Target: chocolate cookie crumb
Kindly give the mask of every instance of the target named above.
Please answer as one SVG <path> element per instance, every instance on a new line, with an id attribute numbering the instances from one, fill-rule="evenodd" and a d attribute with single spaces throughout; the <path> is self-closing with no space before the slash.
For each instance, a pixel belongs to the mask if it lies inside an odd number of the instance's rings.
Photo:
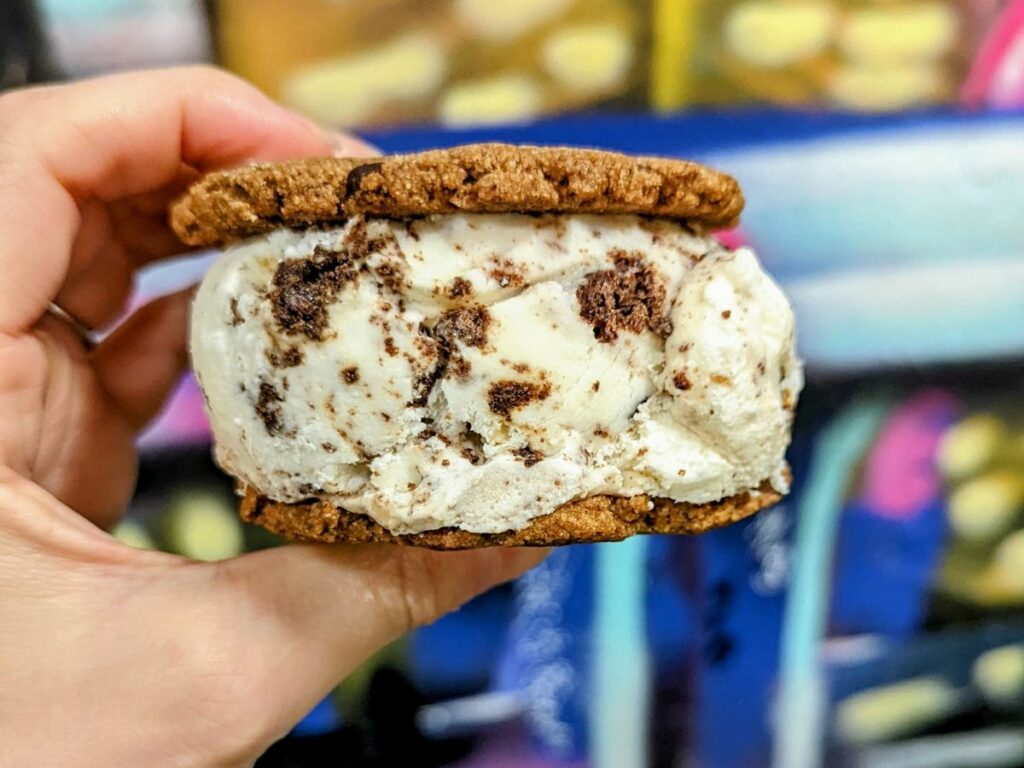
<path id="1" fill-rule="evenodd" d="M 332 454 L 336 452 L 337 448 L 333 444 L 326 442 L 321 443 L 321 448 L 326 452 Z"/>
<path id="2" fill-rule="evenodd" d="M 446 372 L 450 377 L 458 380 L 463 381 L 467 379 L 471 370 L 471 367 L 468 361 L 460 355 L 453 355 L 450 359 L 447 367 Z"/>
<path id="3" fill-rule="evenodd" d="M 236 327 L 242 324 L 244 320 L 239 311 L 237 297 L 231 297 L 229 304 L 231 316 L 231 326 Z"/>
<path id="4" fill-rule="evenodd" d="M 523 460 L 524 465 L 527 467 L 531 467 L 541 461 L 545 457 L 540 452 L 527 445 L 514 451 L 515 455 Z"/>
<path id="5" fill-rule="evenodd" d="M 473 286 L 469 281 L 462 277 L 455 277 L 445 291 L 446 296 L 450 299 L 453 300 L 472 295 L 473 291 Z"/>
<path id="6" fill-rule="evenodd" d="M 291 368 L 300 365 L 304 359 L 304 353 L 300 348 L 294 347 L 290 347 L 283 351 L 276 348 L 267 350 L 266 355 L 268 361 L 271 366 L 277 368 Z"/>
<path id="7" fill-rule="evenodd" d="M 403 291 L 405 274 L 403 265 L 396 261 L 387 261 L 377 266 L 376 271 L 384 288 L 395 294 L 401 295 Z"/>
<path id="8" fill-rule="evenodd" d="M 722 311 L 721 316 L 724 319 L 729 319 L 731 316 L 731 310 L 726 310 Z"/>
<path id="9" fill-rule="evenodd" d="M 599 380 L 596 380 L 592 383 L 591 388 L 593 392 L 597 393 L 600 389 L 601 384 Z"/>
<path id="10" fill-rule="evenodd" d="M 677 371 L 673 378 L 673 383 L 677 389 L 684 391 L 689 390 L 693 385 L 684 371 Z"/>
<path id="11" fill-rule="evenodd" d="M 614 269 L 597 271 L 587 275 L 576 291 L 580 316 L 593 327 L 595 338 L 604 343 L 614 342 L 621 331 L 640 333 L 647 329 L 664 336 L 672 330 L 664 315 L 666 291 L 662 280 L 656 271 L 638 254 L 628 254 L 620 249 L 609 253 L 614 262 Z"/>
<path id="12" fill-rule="evenodd" d="M 359 381 L 360 376 L 358 367 L 354 366 L 345 367 L 341 372 L 341 376 L 344 382 L 348 384 L 353 384 Z"/>
<path id="13" fill-rule="evenodd" d="M 508 380 L 501 380 L 491 384 L 488 391 L 488 404 L 491 411 L 507 419 L 512 411 L 525 406 L 534 401 L 543 401 L 550 395 L 551 387 L 547 382 L 539 383 Z"/>
<path id="14" fill-rule="evenodd" d="M 274 289 L 269 294 L 273 315 L 280 329 L 288 335 L 302 334 L 314 341 L 322 341 L 327 324 L 327 308 L 344 285 L 356 279 L 357 273 L 349 253 L 327 249 L 318 245 L 310 258 L 284 260 L 278 265 L 273 278 Z"/>
<path id="15" fill-rule="evenodd" d="M 505 258 L 496 258 L 494 261 L 494 266 L 487 271 L 488 276 L 496 282 L 500 288 L 513 287 L 518 287 L 522 285 L 524 281 L 521 268 L 509 259 Z"/>
<path id="16" fill-rule="evenodd" d="M 391 357 L 395 357 L 399 354 L 399 350 L 395 343 L 394 338 L 388 335 L 384 340 L 384 348 L 386 353 Z"/>
<path id="17" fill-rule="evenodd" d="M 444 371 L 444 367 L 441 364 L 416 377 L 413 386 L 413 395 L 410 405 L 414 407 L 423 407 L 427 405 L 430 393 L 434 385 L 441 377 Z"/>
<path id="18" fill-rule="evenodd" d="M 486 345 L 487 339 L 487 329 L 490 323 L 490 315 L 485 306 L 476 305 L 468 307 L 450 310 L 443 313 L 434 330 L 435 337 L 450 348 L 457 339 L 468 346 L 480 348 Z"/>
<path id="19" fill-rule="evenodd" d="M 262 380 L 260 384 L 259 395 L 255 407 L 256 414 L 262 421 L 269 436 L 275 436 L 281 432 L 283 424 L 283 411 L 281 404 L 285 400 L 275 387 L 268 382 Z"/>

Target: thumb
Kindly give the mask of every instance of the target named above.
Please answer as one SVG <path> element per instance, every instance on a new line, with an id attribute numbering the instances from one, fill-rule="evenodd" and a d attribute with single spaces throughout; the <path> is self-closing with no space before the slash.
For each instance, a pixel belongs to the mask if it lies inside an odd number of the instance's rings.
<path id="1" fill-rule="evenodd" d="M 263 551 L 209 566 L 217 570 L 214 597 L 237 639 L 236 649 L 243 649 L 254 686 L 269 695 L 259 697 L 268 710 L 252 713 L 262 725 L 267 744 L 283 735 L 340 681 L 377 650 L 410 629 L 431 622 L 489 588 L 518 576 L 541 561 L 547 550 L 506 548 L 443 552 L 391 545 L 295 545 Z"/>

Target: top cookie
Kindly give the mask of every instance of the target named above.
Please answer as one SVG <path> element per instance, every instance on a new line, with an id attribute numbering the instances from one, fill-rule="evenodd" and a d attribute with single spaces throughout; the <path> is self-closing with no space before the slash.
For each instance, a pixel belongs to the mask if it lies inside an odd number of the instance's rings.
<path id="1" fill-rule="evenodd" d="M 597 150 L 482 144 L 404 155 L 369 158 L 324 158 L 255 165 L 213 173 L 198 181 L 170 210 L 173 230 L 187 244 L 205 246 L 218 245 L 276 228 L 338 222 L 361 213 L 394 218 L 460 212 L 497 213 L 591 213 L 648 215 L 692 221 L 716 229 L 734 225 L 744 204 L 742 194 L 734 178 L 690 161 L 624 155 Z"/>

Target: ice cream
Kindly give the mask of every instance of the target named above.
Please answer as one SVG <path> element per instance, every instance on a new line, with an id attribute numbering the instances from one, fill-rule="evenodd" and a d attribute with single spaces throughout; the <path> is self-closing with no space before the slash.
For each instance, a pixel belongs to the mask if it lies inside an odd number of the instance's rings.
<path id="1" fill-rule="evenodd" d="M 364 513 L 395 534 L 449 527 L 485 534 L 517 529 L 565 502 L 594 494 L 643 495 L 699 503 L 757 489 L 765 480 L 785 491 L 785 451 L 803 372 L 794 352 L 794 320 L 788 303 L 749 249 L 727 250 L 709 236 L 678 222 L 634 216 L 466 214 L 399 220 L 356 216 L 340 227 L 273 231 L 229 247 L 208 274 L 196 298 L 192 332 L 192 359 L 207 400 L 220 465 L 242 482 L 277 502 L 325 498 L 352 512 Z"/>

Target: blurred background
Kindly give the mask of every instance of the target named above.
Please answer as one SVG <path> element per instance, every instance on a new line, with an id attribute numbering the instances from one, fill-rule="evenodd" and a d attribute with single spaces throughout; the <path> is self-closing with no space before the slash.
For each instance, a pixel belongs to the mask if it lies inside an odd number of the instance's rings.
<path id="1" fill-rule="evenodd" d="M 398 642 L 343 684 L 261 760 L 259 766 L 456 766 L 746 768 L 1024 766 L 1024 2 L 1017 0 L 418 0 L 0 0 L 0 84 L 5 88 L 140 67 L 210 60 L 247 77 L 279 100 L 326 124 L 357 130 L 389 152 L 489 139 L 546 144 L 564 143 L 697 158 L 739 176 L 750 202 L 740 230 L 720 234 L 727 242 L 752 244 L 795 302 L 808 378 L 791 455 L 797 487 L 783 504 L 739 525 L 698 538 L 655 537 L 561 549 L 529 576 Z M 129 516 L 115 533 L 127 542 L 212 560 L 280 542 L 237 521 L 230 482 L 213 466 L 200 394 L 186 377 L 165 413 L 144 435 L 141 478 Z M 195 281 L 212 257 L 203 255 L 152 267 L 138 279 L 138 303 Z"/>

